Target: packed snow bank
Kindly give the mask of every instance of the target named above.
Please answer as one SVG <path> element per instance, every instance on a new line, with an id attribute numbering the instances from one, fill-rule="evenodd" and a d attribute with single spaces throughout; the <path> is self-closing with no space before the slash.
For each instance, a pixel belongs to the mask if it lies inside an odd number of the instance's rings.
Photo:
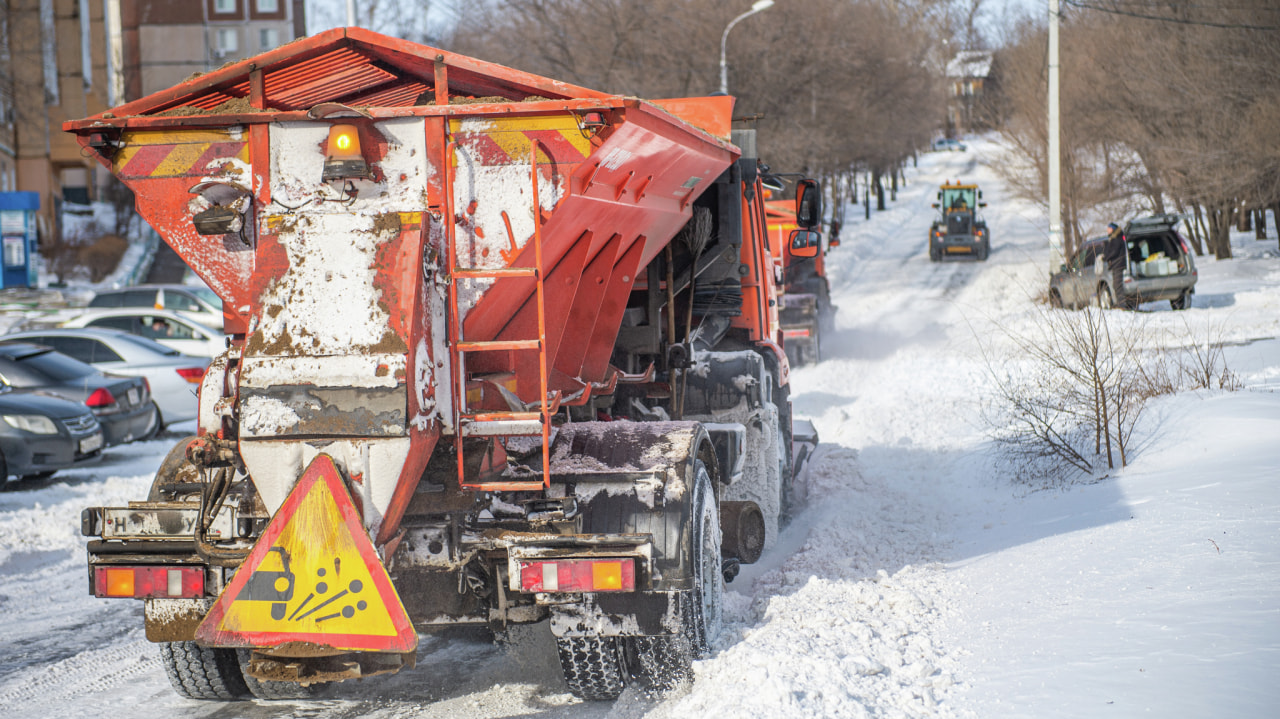
<path id="1" fill-rule="evenodd" d="M 969 657 L 960 675 L 974 688 L 961 704 L 977 717 L 1074 717 L 1098 715 L 1184 717 L 1260 717 L 1273 715 L 1280 661 L 1280 469 L 1275 438 L 1280 435 L 1280 394 L 1242 392 L 1216 395 L 1190 394 L 1158 401 L 1144 426 L 1148 440 L 1134 464 L 1099 483 L 994 504 L 981 530 L 956 545 L 958 556 L 971 556 L 949 565 L 952 592 L 970 599 L 956 603 L 956 614 L 943 637 L 966 648 Z"/>

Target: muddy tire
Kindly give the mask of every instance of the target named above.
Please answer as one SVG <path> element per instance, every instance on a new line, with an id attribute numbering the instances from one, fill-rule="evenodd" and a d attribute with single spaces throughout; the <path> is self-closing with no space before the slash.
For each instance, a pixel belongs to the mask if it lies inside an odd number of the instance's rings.
<path id="1" fill-rule="evenodd" d="M 564 679 L 573 695 L 589 701 L 610 701 L 616 699 L 626 686 L 626 675 L 623 668 L 620 639 L 615 637 L 563 637 L 556 640 L 557 649 Z"/>
<path id="2" fill-rule="evenodd" d="M 1173 310 L 1185 310 L 1192 306 L 1192 292 L 1189 290 L 1184 292 L 1178 297 L 1170 300 L 1170 305 Z"/>
<path id="3" fill-rule="evenodd" d="M 249 691 L 256 698 L 266 700 L 303 700 L 321 698 L 329 692 L 330 684 L 322 682 L 306 685 L 296 682 L 261 680 L 250 675 L 248 669 L 249 662 L 252 657 L 252 651 L 247 649 L 239 649 L 234 651 L 243 680 Z"/>
<path id="4" fill-rule="evenodd" d="M 692 517 L 695 522 L 691 545 L 696 553 L 693 563 L 694 585 L 690 604 L 682 614 L 682 623 L 696 659 L 709 655 L 711 643 L 718 635 L 721 629 L 724 588 L 721 551 L 722 535 L 719 516 L 719 506 L 709 472 L 699 460 L 695 466 Z"/>
<path id="5" fill-rule="evenodd" d="M 176 692 L 187 698 L 201 700 L 231 701 L 248 697 L 249 691 L 237 660 L 235 650 L 202 647 L 191 641 L 160 643 L 161 659 L 170 682 Z"/>
<path id="6" fill-rule="evenodd" d="M 691 677 L 692 661 L 709 656 L 711 645 L 721 628 L 724 587 L 723 581 L 719 511 L 710 475 L 703 463 L 699 461 L 695 464 L 691 514 L 694 524 L 690 547 L 697 553 L 692 562 L 694 587 L 691 592 L 681 595 L 680 615 L 683 632 L 678 635 L 635 637 L 627 639 L 627 655 L 633 675 L 652 694 L 661 694 L 673 690 Z"/>
<path id="7" fill-rule="evenodd" d="M 1049 304 L 1052 309 L 1063 309 L 1064 304 L 1060 294 L 1057 290 L 1051 289 L 1049 293 Z"/>

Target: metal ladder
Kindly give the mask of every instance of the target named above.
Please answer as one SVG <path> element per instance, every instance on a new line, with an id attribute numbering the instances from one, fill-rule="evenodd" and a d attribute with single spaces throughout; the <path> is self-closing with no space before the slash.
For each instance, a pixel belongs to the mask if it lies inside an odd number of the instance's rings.
<path id="1" fill-rule="evenodd" d="M 535 490 L 550 487 L 550 463 L 549 450 L 552 407 L 548 397 L 548 372 L 543 261 L 539 206 L 538 142 L 531 145 L 530 160 L 533 200 L 535 266 L 531 267 L 507 267 L 492 269 L 460 267 L 458 262 L 453 210 L 453 179 L 445 172 L 446 219 L 445 228 L 450 271 L 449 300 L 451 375 L 457 420 L 454 437 L 460 488 L 493 491 Z M 535 280 L 538 329 L 537 338 L 514 340 L 469 341 L 462 337 L 462 324 L 458 306 L 459 281 L 471 279 L 501 280 L 507 278 L 531 278 Z M 465 354 L 491 351 L 537 351 L 539 358 L 540 406 L 537 411 L 468 411 L 467 404 Z M 541 435 L 543 467 L 540 480 L 468 481 L 464 465 L 464 439 L 473 437 L 534 436 Z M 446 157 L 453 158 L 457 143 L 452 140 L 447 144 Z"/>

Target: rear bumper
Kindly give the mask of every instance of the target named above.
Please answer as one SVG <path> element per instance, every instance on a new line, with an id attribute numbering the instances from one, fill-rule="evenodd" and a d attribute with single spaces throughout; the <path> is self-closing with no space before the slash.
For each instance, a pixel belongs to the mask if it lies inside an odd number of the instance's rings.
<path id="1" fill-rule="evenodd" d="M 933 240 L 936 246 L 944 256 L 949 255 L 963 255 L 976 254 L 983 243 L 983 239 L 972 235 L 944 235 Z"/>
<path id="2" fill-rule="evenodd" d="M 1194 278 L 1188 275 L 1178 275 L 1155 279 L 1147 278 L 1124 282 L 1123 294 L 1125 298 L 1137 302 L 1147 302 L 1177 299 L 1187 292 L 1194 292 L 1196 282 Z"/>
<path id="3" fill-rule="evenodd" d="M 154 426 L 157 420 L 155 405 L 150 401 L 146 404 L 129 412 L 124 413 L 96 415 L 103 429 L 106 446 L 114 446 L 132 441 L 146 435 Z"/>

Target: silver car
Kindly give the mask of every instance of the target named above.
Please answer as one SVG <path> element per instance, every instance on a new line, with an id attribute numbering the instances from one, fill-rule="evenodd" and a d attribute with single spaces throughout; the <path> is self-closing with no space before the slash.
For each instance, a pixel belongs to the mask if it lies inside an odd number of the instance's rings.
<path id="1" fill-rule="evenodd" d="M 209 358 L 185 355 L 151 340 L 121 331 L 92 328 L 77 329 L 48 329 L 14 333 L 0 338 L 4 340 L 21 340 L 45 345 L 109 374 L 146 377 L 151 387 L 152 397 L 160 410 L 160 427 L 197 417 L 197 388 L 210 362 Z"/>
<path id="2" fill-rule="evenodd" d="M 82 328 L 91 327 L 120 330 L 155 341 L 185 354 L 213 358 L 226 349 L 226 339 L 220 330 L 210 328 L 177 313 L 167 310 L 122 308 L 117 310 L 92 310 L 61 324 L 65 328 Z"/>
<path id="3" fill-rule="evenodd" d="M 1089 238 L 1050 280 L 1049 301 L 1052 306 L 1078 308 L 1095 302 L 1106 309 L 1114 306 L 1133 308 L 1144 302 L 1168 300 L 1175 311 L 1191 307 L 1198 275 L 1193 255 L 1186 241 L 1175 229 L 1180 216 L 1169 214 L 1136 219 L 1127 224 L 1124 229 L 1128 258 L 1121 277 L 1122 287 L 1114 287 L 1114 277 L 1105 260 L 1106 237 Z"/>
<path id="4" fill-rule="evenodd" d="M 171 310 L 194 320 L 205 326 L 220 330 L 224 328 L 224 318 L 221 299 L 209 288 L 196 285 L 159 284 L 155 285 L 141 285 L 119 289 L 99 291 L 87 305 L 93 309 L 143 308 Z"/>

